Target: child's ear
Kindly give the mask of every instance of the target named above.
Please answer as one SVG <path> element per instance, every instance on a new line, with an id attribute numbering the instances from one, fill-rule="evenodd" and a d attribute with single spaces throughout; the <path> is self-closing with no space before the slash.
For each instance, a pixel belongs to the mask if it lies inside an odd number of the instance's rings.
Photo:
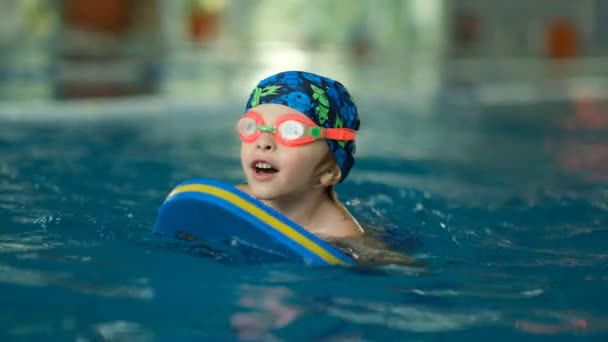
<path id="1" fill-rule="evenodd" d="M 320 179 L 320 183 L 324 186 L 326 187 L 331 186 L 339 182 L 341 178 L 341 170 L 337 163 L 333 163 L 333 165 L 326 170 L 321 176 Z"/>

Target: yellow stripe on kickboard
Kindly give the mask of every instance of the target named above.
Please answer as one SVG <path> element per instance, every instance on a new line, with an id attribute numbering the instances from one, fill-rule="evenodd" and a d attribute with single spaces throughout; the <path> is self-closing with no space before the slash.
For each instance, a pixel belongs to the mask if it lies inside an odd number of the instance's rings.
<path id="1" fill-rule="evenodd" d="M 298 243 L 325 261 L 330 264 L 341 264 L 345 265 L 346 263 L 332 255 L 323 248 L 278 219 L 256 206 L 235 194 L 220 188 L 209 185 L 199 184 L 188 184 L 175 188 L 167 197 L 167 199 L 180 193 L 187 192 L 198 192 L 213 195 L 226 201 L 246 211 L 275 229 L 279 231 L 294 241 Z"/>

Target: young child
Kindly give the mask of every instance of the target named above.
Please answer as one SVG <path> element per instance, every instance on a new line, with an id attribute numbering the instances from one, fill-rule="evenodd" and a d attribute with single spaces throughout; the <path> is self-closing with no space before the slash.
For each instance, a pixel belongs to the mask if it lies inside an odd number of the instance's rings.
<path id="1" fill-rule="evenodd" d="M 245 113 L 237 122 L 237 131 L 242 141 L 241 150 L 241 161 L 246 180 L 239 188 L 285 215 L 298 224 L 318 236 L 330 239 L 362 236 L 364 230 L 338 199 L 333 187 L 347 177 L 354 163 L 356 133 L 360 123 L 356 107 L 350 94 L 340 82 L 316 74 L 299 71 L 285 71 L 261 80 L 254 89 L 247 103 Z"/>

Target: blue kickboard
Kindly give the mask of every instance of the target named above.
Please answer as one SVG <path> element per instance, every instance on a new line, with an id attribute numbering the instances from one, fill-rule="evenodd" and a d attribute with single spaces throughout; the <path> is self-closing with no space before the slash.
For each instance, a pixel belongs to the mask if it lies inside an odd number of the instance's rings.
<path id="1" fill-rule="evenodd" d="M 357 263 L 329 243 L 319 238 L 272 208 L 233 186 L 219 181 L 206 179 L 193 179 L 181 183 L 171 191 L 159 210 L 155 228 L 157 233 L 178 237 L 186 235 L 203 241 L 233 245 L 241 244 L 280 255 L 289 261 L 301 262 L 314 265 L 352 265 Z"/>

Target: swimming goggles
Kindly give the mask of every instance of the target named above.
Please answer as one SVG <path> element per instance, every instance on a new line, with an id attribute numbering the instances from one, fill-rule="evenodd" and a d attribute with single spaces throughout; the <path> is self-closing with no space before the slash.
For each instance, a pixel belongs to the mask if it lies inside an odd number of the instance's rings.
<path id="1" fill-rule="evenodd" d="M 257 112 L 249 111 L 240 118 L 237 123 L 237 131 L 242 141 L 248 143 L 252 143 L 264 132 L 273 134 L 277 142 L 285 146 L 299 146 L 311 143 L 319 139 L 340 140 L 355 140 L 356 134 L 354 130 L 346 128 L 325 128 L 317 126 L 311 119 L 299 114 L 287 114 L 283 115 L 277 119 L 274 126 L 266 125 L 262 116 Z"/>

